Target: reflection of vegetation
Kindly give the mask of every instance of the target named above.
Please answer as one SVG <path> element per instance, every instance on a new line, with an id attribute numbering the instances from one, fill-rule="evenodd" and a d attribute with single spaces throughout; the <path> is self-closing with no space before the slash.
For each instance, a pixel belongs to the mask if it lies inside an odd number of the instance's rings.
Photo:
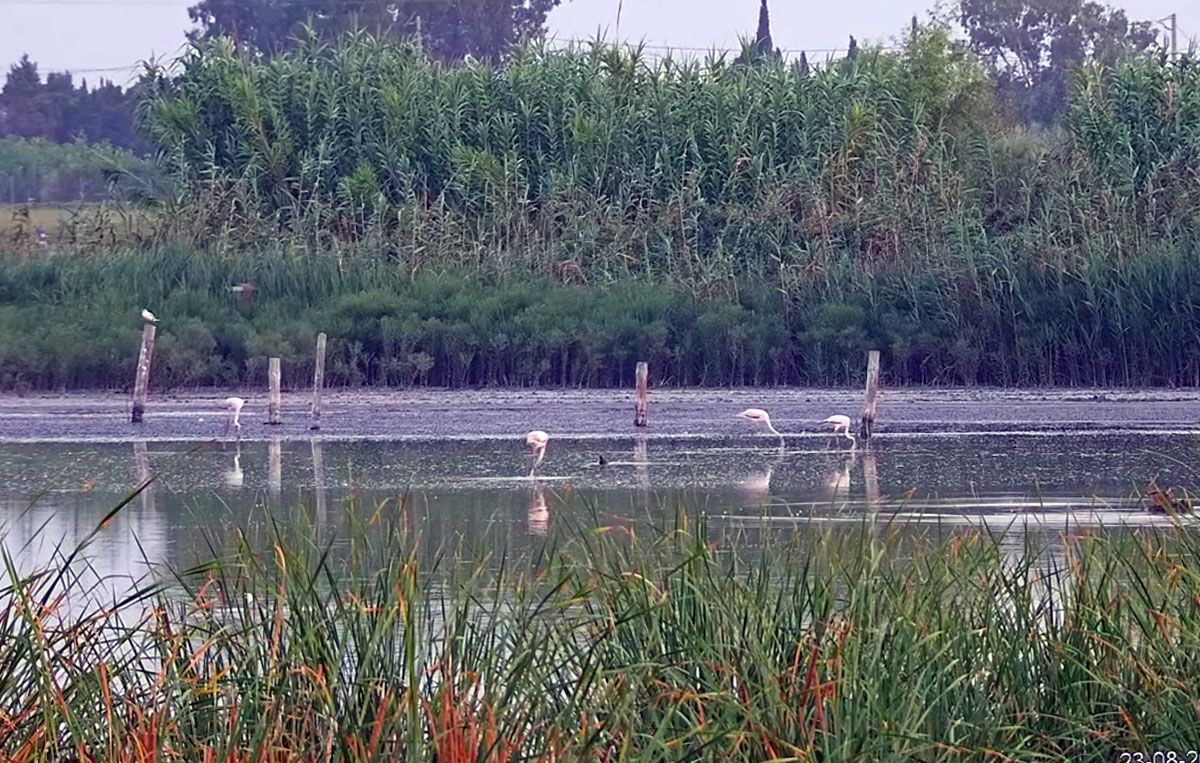
<path id="1" fill-rule="evenodd" d="M 116 607 L 107 595 L 89 596 L 76 565 L 25 576 L 11 571 L 0 595 L 0 707 L 6 719 L 0 754 L 20 760 L 71 757 L 130 760 L 150 743 L 185 760 L 270 759 L 280 750 L 318 750 L 331 760 L 706 759 L 1110 759 L 1121 749 L 1193 749 L 1200 646 L 1200 538 L 1195 531 L 1077 538 L 1063 563 L 1039 562 L 1036 547 L 1010 556 L 996 541 L 972 532 L 938 544 L 863 528 L 840 532 L 813 531 L 766 547 L 757 561 L 681 518 L 663 534 L 615 526 L 577 532 L 531 560 L 480 562 L 471 550 L 450 564 L 444 551 L 415 546 L 394 503 L 361 522 L 352 506 L 345 523 L 350 549 L 330 555 L 305 523 L 237 534 L 229 554 L 178 575 L 186 596 L 169 598 L 154 585 L 131 594 Z"/>

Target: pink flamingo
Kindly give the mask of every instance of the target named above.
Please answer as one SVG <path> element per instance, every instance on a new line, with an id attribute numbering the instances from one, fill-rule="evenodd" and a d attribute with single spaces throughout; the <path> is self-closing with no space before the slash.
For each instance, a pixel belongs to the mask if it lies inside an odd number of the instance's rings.
<path id="1" fill-rule="evenodd" d="M 856 438 L 850 432 L 851 420 L 848 416 L 842 415 L 834 415 L 825 419 L 823 423 L 829 424 L 833 424 L 833 434 L 836 435 L 841 431 L 844 437 L 850 440 L 852 450 L 856 447 L 857 443 Z"/>
<path id="2" fill-rule="evenodd" d="M 530 478 L 534 478 L 536 469 L 544 460 L 546 448 L 549 440 L 549 436 L 545 431 L 536 430 L 528 433 L 526 439 L 526 445 L 532 448 L 531 457 L 533 461 L 529 475 Z"/>
<path id="3" fill-rule="evenodd" d="M 230 425 L 236 430 L 239 440 L 241 434 L 240 413 L 245 404 L 245 400 L 239 397 L 229 397 L 224 400 L 224 404 L 231 415 L 231 420 L 226 424 L 225 432 L 227 435 Z"/>
<path id="4" fill-rule="evenodd" d="M 744 410 L 737 416 L 757 424 L 763 424 L 772 433 L 779 437 L 781 445 L 785 442 L 783 434 L 776 430 L 772 425 L 769 414 L 765 410 L 754 408 Z"/>

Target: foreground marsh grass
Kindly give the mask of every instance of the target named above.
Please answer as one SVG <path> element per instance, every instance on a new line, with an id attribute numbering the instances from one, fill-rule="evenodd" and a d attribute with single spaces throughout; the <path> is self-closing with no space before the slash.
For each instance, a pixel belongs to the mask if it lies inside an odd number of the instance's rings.
<path id="1" fill-rule="evenodd" d="M 978 532 L 935 541 L 868 524 L 838 533 L 808 529 L 752 554 L 680 512 L 671 528 L 577 528 L 530 558 L 474 556 L 469 549 L 426 549 L 387 505 L 360 518 L 352 505 L 339 552 L 300 521 L 235 532 L 227 550 L 159 585 L 134 588 L 120 601 L 89 591 L 78 559 L 35 575 L 19 575 L 8 555 L 9 580 L 0 597 L 0 754 L 11 760 L 795 760 L 1111 759 L 1121 750 L 1196 749 L 1200 731 L 1200 533 L 1185 526 L 1164 534 L 1089 535 L 1069 539 L 1064 563 L 1040 562 L 1039 548 L 1011 549 Z"/>

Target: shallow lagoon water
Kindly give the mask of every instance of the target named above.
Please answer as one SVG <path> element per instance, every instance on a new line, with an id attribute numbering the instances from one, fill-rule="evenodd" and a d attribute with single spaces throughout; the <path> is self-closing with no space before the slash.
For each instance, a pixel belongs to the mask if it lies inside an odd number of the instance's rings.
<path id="1" fill-rule="evenodd" d="M 1197 438 L 1187 432 L 1156 431 L 1070 433 L 896 433 L 877 437 L 870 450 L 848 451 L 846 442 L 816 435 L 790 437 L 784 449 L 770 436 L 600 436 L 552 439 L 539 479 L 527 478 L 528 462 L 521 438 L 479 437 L 390 440 L 331 438 L 228 441 L 12 442 L 0 444 L 0 535 L 11 556 L 25 569 L 48 561 L 57 543 L 69 548 L 87 536 L 108 511 L 151 474 L 156 481 L 97 536 L 87 555 L 99 574 L 140 577 L 150 565 L 185 565 L 210 555 L 205 538 L 222 539 L 232 527 L 261 525 L 267 511 L 285 519 L 301 511 L 336 547 L 346 532 L 347 500 L 370 507 L 388 500 L 401 521 L 433 545 L 465 541 L 486 552 L 537 548 L 557 527 L 628 523 L 670 524 L 678 507 L 705 512 L 712 532 L 738 531 L 753 543 L 807 524 L 852 525 L 870 519 L 925 532 L 984 525 L 1020 546 L 1028 532 L 1052 536 L 1081 527 L 1169 526 L 1171 518 L 1148 513 L 1138 495 L 1154 477 L 1162 487 L 1196 485 Z"/>

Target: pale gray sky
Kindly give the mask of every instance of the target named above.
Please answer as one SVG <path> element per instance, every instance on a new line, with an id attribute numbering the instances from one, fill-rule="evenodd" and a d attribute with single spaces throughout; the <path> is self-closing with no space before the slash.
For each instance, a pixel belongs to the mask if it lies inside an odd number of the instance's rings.
<path id="1" fill-rule="evenodd" d="M 27 52 L 44 71 L 69 69 L 92 80 L 105 75 L 120 82 L 128 78 L 131 64 L 154 55 L 171 59 L 178 54 L 190 23 L 185 9 L 195 0 L 0 0 L 0 65 L 5 67 Z M 844 0 L 834 3 L 811 0 L 771 0 L 772 28 L 777 47 L 789 49 L 843 48 L 851 32 L 862 41 L 886 41 L 901 31 L 914 12 L 923 17 L 936 0 Z M 736 47 L 739 34 L 753 34 L 760 0 L 624 0 L 619 32 L 621 40 L 676 47 Z M 550 17 L 551 35 L 557 39 L 589 38 L 600 32 L 615 38 L 618 0 L 567 0 Z M 1200 4 L 1193 0 L 1117 0 L 1136 19 L 1159 18 L 1178 12 L 1181 48 L 1192 35 L 1200 35 Z M 113 68 L 112 72 L 90 71 Z"/>

